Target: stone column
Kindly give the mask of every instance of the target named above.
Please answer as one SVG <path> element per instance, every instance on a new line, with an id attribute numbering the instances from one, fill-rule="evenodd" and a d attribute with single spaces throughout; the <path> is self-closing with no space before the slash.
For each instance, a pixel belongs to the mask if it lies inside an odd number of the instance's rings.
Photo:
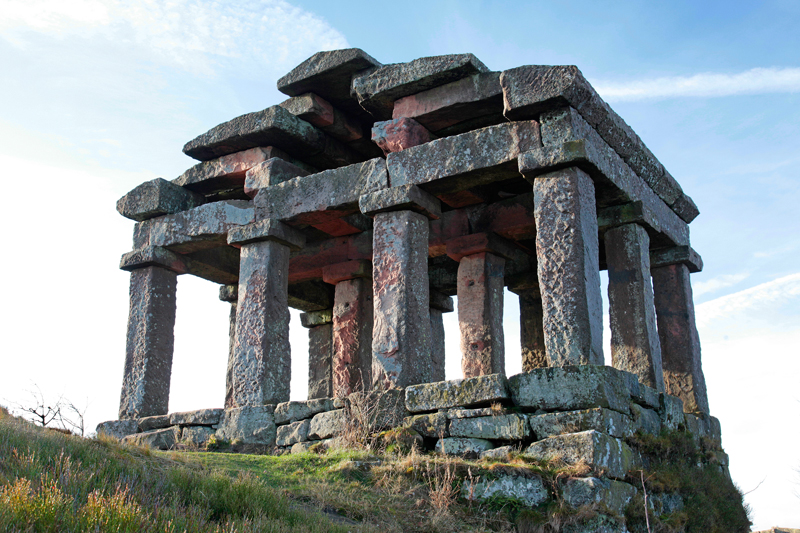
<path id="1" fill-rule="evenodd" d="M 509 290 L 518 295 L 520 311 L 520 329 L 522 360 L 522 372 L 528 372 L 537 368 L 543 368 L 548 366 L 549 362 L 547 358 L 544 340 L 542 301 L 537 274 L 533 272 L 518 277 L 508 285 Z"/>
<path id="2" fill-rule="evenodd" d="M 402 186 L 364 195 L 358 202 L 363 214 L 373 215 L 373 288 L 374 308 L 372 380 L 374 388 L 396 388 L 424 382 L 430 374 L 432 346 L 430 319 L 430 303 L 428 269 L 429 218 L 440 217 L 439 201 L 415 186 Z"/>
<path id="3" fill-rule="evenodd" d="M 371 386 L 372 356 L 373 305 L 371 276 L 372 270 L 370 261 L 352 261 L 323 267 L 323 281 L 335 285 L 333 316 L 333 359 L 332 363 L 333 397 L 342 398 L 356 391 L 362 391 Z"/>
<path id="4" fill-rule="evenodd" d="M 537 228 L 536 244 L 539 284 L 541 289 L 546 353 L 550 366 L 582 365 L 587 364 L 604 365 L 602 345 L 602 300 L 600 292 L 598 231 L 594 184 L 589 176 L 578 168 L 573 167 L 538 176 L 533 180 L 534 200 L 534 212 Z"/>
<path id="5" fill-rule="evenodd" d="M 124 254 L 120 265 L 121 269 L 130 271 L 130 305 L 127 334 L 125 363 L 118 419 L 128 419 L 167 414 L 168 408 L 174 341 L 174 329 L 176 306 L 177 275 L 185 272 L 185 267 L 178 256 L 162 248 L 153 247 Z"/>
<path id="6" fill-rule="evenodd" d="M 441 293 L 430 287 L 430 308 L 432 356 L 431 357 L 430 374 L 427 381 L 432 382 L 445 381 L 445 363 L 446 357 L 445 334 L 443 320 L 443 314 L 449 312 L 453 312 L 454 307 L 452 298 Z"/>
<path id="7" fill-rule="evenodd" d="M 308 399 L 329 398 L 333 397 L 332 360 L 333 354 L 333 309 L 319 311 L 307 312 L 300 315 L 302 325 L 309 329 L 309 362 Z"/>
<path id="8" fill-rule="evenodd" d="M 638 376 L 640 382 L 661 392 L 664 391 L 660 341 L 658 337 L 650 272 L 649 237 L 644 227 L 633 222 L 609 229 L 604 234 L 605 249 L 609 283 L 608 288 L 610 315 L 612 365 L 616 368 L 630 372 Z"/>
<path id="9" fill-rule="evenodd" d="M 709 409 L 706 386 L 702 368 L 699 336 L 696 328 L 695 315 L 689 272 L 701 269 L 685 262 L 670 264 L 664 264 L 654 260 L 651 268 L 658 329 L 661 346 L 665 393 L 682 398 L 685 412 L 709 414 Z"/>
<path id="10" fill-rule="evenodd" d="M 238 285 L 222 285 L 219 291 L 219 300 L 230 303 L 229 328 L 229 351 L 226 372 L 226 382 L 224 406 L 226 409 L 233 408 L 233 373 L 235 334 L 236 319 L 238 295 Z"/>
<path id="11" fill-rule="evenodd" d="M 230 230 L 227 243 L 241 247 L 240 270 L 234 351 L 232 404 L 236 407 L 260 405 L 289 401 L 291 365 L 289 337 L 288 278 L 290 248 L 301 248 L 305 240 L 300 232 L 276 220 L 268 219 Z"/>

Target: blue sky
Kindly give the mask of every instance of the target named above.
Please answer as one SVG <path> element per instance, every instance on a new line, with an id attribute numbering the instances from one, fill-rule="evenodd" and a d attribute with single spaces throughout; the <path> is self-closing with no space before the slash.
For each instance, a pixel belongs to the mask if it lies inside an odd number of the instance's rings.
<path id="1" fill-rule="evenodd" d="M 756 527 L 800 527 L 800 453 L 795 444 L 800 436 L 800 221 L 796 208 L 800 195 L 800 2 L 412 2 L 232 1 L 0 0 L 0 99 L 0 167 L 7 190 L 0 218 L 7 240 L 1 271 L 6 282 L 0 348 L 3 354 L 0 399 L 21 402 L 33 384 L 79 401 L 88 400 L 90 424 L 115 417 L 123 367 L 128 275 L 117 270 L 118 257 L 129 249 L 132 224 L 113 210 L 117 199 L 137 184 L 155 177 L 174 178 L 193 163 L 180 152 L 184 143 L 218 123 L 284 100 L 275 88 L 276 80 L 315 51 L 357 46 L 386 64 L 446 53 L 472 52 L 494 71 L 526 64 L 575 64 L 641 137 L 699 205 L 702 214 L 691 226 L 693 246 L 702 254 L 707 268 L 693 278 L 712 412 L 720 418 L 734 480 L 748 493 Z M 181 277 L 171 410 L 220 406 L 227 346 L 227 309 L 209 283 Z M 293 396 L 303 396 L 303 330 L 293 321 L 296 366 Z M 514 301 L 508 300 L 506 326 L 509 360 L 518 339 Z M 448 353 L 448 377 L 457 377 L 457 344 Z"/>

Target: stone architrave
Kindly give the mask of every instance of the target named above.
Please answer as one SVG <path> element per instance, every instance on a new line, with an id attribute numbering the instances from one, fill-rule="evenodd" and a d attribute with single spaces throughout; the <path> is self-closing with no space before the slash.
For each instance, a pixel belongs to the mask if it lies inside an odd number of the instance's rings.
<path id="1" fill-rule="evenodd" d="M 301 314 L 301 324 L 309 330 L 309 361 L 308 400 L 333 397 L 332 363 L 333 349 L 333 311 L 329 309 Z"/>
<path id="2" fill-rule="evenodd" d="M 299 248 L 305 242 L 302 234 L 275 220 L 268 219 L 257 223 L 239 227 L 229 232 L 228 243 L 241 246 L 233 373 L 233 402 L 234 407 L 253 406 L 289 401 L 291 364 L 289 336 L 288 279 L 290 247 Z"/>
<path id="3" fill-rule="evenodd" d="M 664 378 L 664 385 L 666 393 L 682 399 L 685 412 L 709 414 L 709 409 L 705 379 L 702 369 L 700 341 L 696 326 L 689 267 L 679 263 L 651 269 L 653 282 L 654 298 L 661 349 Z"/>
<path id="4" fill-rule="evenodd" d="M 131 270 L 130 293 L 130 303 L 124 372 L 119 412 L 120 420 L 167 414 L 174 343 L 174 330 L 176 303 L 177 273 L 159 266 L 147 266 Z"/>
<path id="5" fill-rule="evenodd" d="M 522 371 L 527 372 L 537 368 L 543 368 L 549 366 L 549 362 L 547 358 L 544 337 L 542 298 L 539 288 L 538 279 L 535 273 L 531 275 L 525 275 L 523 280 L 508 285 L 509 290 L 518 295 L 520 311 L 520 329 L 522 360 Z"/>
<path id="6" fill-rule="evenodd" d="M 598 232 L 594 185 L 589 175 L 573 167 L 540 176 L 534 179 L 534 211 L 537 227 L 536 244 L 539 282 L 542 298 L 546 353 L 550 366 L 582 365 L 589 364 L 600 365 L 604 364 L 602 344 L 602 300 L 600 290 Z"/>
<path id="7" fill-rule="evenodd" d="M 372 282 L 370 278 L 355 278 L 338 281 L 335 287 L 333 315 L 333 397 L 342 398 L 354 392 L 363 390 L 371 385 L 372 357 L 373 304 L 372 291 Z"/>
<path id="8" fill-rule="evenodd" d="M 462 371 L 465 378 L 491 374 L 505 374 L 505 361 L 504 340 L 502 320 L 503 316 L 503 300 L 505 259 L 492 253 L 484 252 L 466 256 L 460 259 L 458 270 L 458 316 L 461 335 Z"/>
<path id="9" fill-rule="evenodd" d="M 664 392 L 661 352 L 657 329 L 650 271 L 649 237 L 645 228 L 637 224 L 626 224 L 608 230 L 604 237 L 609 284 L 608 288 L 610 315 L 612 363 L 614 367 L 637 375 L 640 382 L 659 391 Z"/>
<path id="10" fill-rule="evenodd" d="M 227 409 L 233 407 L 233 377 L 234 353 L 237 309 L 238 293 L 238 285 L 224 285 L 220 287 L 219 300 L 230 303 L 229 328 L 229 351 L 226 372 L 226 383 L 224 407 Z"/>
<path id="11" fill-rule="evenodd" d="M 411 210 L 375 213 L 373 231 L 373 277 L 374 319 L 372 343 L 373 358 L 372 377 L 374 387 L 392 388 L 427 382 L 431 361 L 431 338 L 428 269 L 428 246 L 429 224 L 427 217 Z"/>

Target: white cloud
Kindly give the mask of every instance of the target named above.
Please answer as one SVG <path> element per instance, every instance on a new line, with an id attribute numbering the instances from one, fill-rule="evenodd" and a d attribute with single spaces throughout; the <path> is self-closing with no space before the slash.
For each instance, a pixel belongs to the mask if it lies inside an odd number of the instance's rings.
<path id="1" fill-rule="evenodd" d="M 701 295 L 734 285 L 749 277 L 749 273 L 739 273 L 719 276 L 712 279 L 693 283 L 693 294 L 695 298 Z"/>
<path id="2" fill-rule="evenodd" d="M 625 101 L 649 99 L 661 99 L 683 97 L 715 97 L 748 94 L 783 93 L 800 92 L 800 67 L 772 67 L 770 68 L 755 68 L 743 72 L 730 74 L 706 72 L 688 76 L 676 76 L 620 82 L 598 80 L 592 84 L 603 98 L 609 101 Z"/>
<path id="3" fill-rule="evenodd" d="M 5 16 L 0 22 L 0 34 L 15 46 L 24 47 L 31 41 L 31 32 L 62 37 L 68 35 L 81 38 L 103 36 L 116 43 L 123 42 L 150 51 L 151 59 L 157 63 L 177 66 L 190 71 L 209 73 L 214 71 L 215 59 L 237 58 L 249 68 L 262 68 L 266 66 L 290 66 L 314 51 L 348 47 L 343 35 L 317 16 L 280 0 L 243 1 L 171 0 L 10 0 L 3 8 Z"/>
<path id="4" fill-rule="evenodd" d="M 727 322 L 732 322 L 746 314 L 749 321 L 758 320 L 773 321 L 775 326 L 783 319 L 798 315 L 798 311 L 795 306 L 800 296 L 800 273 L 795 273 L 736 293 L 727 295 L 704 303 L 697 306 L 697 315 L 698 327 L 710 326 L 714 321 Z"/>

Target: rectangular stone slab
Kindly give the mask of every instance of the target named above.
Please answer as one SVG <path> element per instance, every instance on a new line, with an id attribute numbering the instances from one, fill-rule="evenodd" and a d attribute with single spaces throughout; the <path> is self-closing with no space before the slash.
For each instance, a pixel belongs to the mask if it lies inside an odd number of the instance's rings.
<path id="1" fill-rule="evenodd" d="M 186 144 L 183 149 L 185 154 L 202 161 L 206 161 L 237 152 L 261 146 L 276 146 L 293 156 L 318 168 L 333 168 L 361 161 L 362 157 L 344 145 L 308 123 L 296 117 L 280 106 L 273 106 L 264 110 L 240 116 L 217 126 Z"/>
<path id="2" fill-rule="evenodd" d="M 248 224 L 255 220 L 255 211 L 252 203 L 242 200 L 229 200 L 206 204 L 180 213 L 160 217 L 139 223 L 135 226 L 133 244 L 135 249 L 151 246 L 161 246 L 180 253 L 186 253 L 225 245 L 228 232 L 232 228 Z"/>
<path id="3" fill-rule="evenodd" d="M 510 377 L 508 381 L 510 393 L 515 405 L 528 409 L 558 410 L 565 411 L 604 407 L 625 414 L 629 413 L 630 395 L 622 372 L 610 367 L 590 365 L 542 368 Z"/>
<path id="4" fill-rule="evenodd" d="M 283 101 L 280 105 L 295 115 L 317 127 L 334 138 L 346 143 L 360 139 L 364 137 L 363 128 L 359 122 L 314 93 L 306 93 Z"/>
<path id="5" fill-rule="evenodd" d="M 481 185 L 520 176 L 514 162 L 519 154 L 540 146 L 541 141 L 538 121 L 522 121 L 493 126 L 451 137 L 444 138 L 388 155 L 387 160 L 391 186 L 415 184 L 435 195 L 457 192 Z"/>
<path id="6" fill-rule="evenodd" d="M 355 235 L 343 237 L 338 237 L 309 243 L 301 250 L 293 252 L 290 261 L 290 268 L 289 277 L 290 283 L 323 278 L 323 268 L 329 265 L 356 260 L 372 260 L 372 231 L 366 231 Z"/>
<path id="7" fill-rule="evenodd" d="M 365 70 L 379 68 L 383 65 L 360 49 L 356 48 L 338 50 L 319 52 L 310 57 L 280 79 L 277 83 L 278 90 L 290 96 L 297 96 L 305 93 L 312 92 L 321 96 L 333 105 L 356 116 L 369 116 L 359 105 L 356 99 L 351 96 L 351 82 L 354 75 Z"/>
<path id="8" fill-rule="evenodd" d="M 488 72 L 488 68 L 472 54 L 454 54 L 421 58 L 410 62 L 386 65 L 370 73 L 353 79 L 352 86 L 360 105 L 379 120 L 387 120 L 391 118 L 394 101 L 398 99 L 448 83 L 479 72 Z"/>
<path id="9" fill-rule="evenodd" d="M 677 246 L 675 247 L 650 251 L 650 256 L 651 268 L 657 268 L 674 264 L 685 264 L 691 273 L 701 272 L 703 268 L 703 262 L 701 256 L 693 249 L 689 246 Z"/>
<path id="10" fill-rule="evenodd" d="M 680 186 L 664 168 L 639 137 L 600 97 L 575 66 L 524 66 L 502 72 L 500 82 L 503 88 L 505 113 L 509 119 L 536 118 L 543 112 L 564 105 L 574 107 L 632 169 L 639 176 L 671 207 L 678 199 L 685 196 Z M 690 222 L 698 213 L 689 213 L 690 198 L 682 204 L 686 209 L 677 214 Z"/>
<path id="11" fill-rule="evenodd" d="M 481 117 L 490 116 L 499 123 L 503 121 L 502 89 L 499 82 L 500 72 L 486 72 L 472 75 L 466 78 L 396 100 L 394 105 L 392 118 L 408 117 L 414 119 L 434 133 L 447 128 L 452 129 L 455 125 Z"/>
<path id="12" fill-rule="evenodd" d="M 548 437 L 568 433 L 573 433 L 590 430 L 595 430 L 614 437 L 623 438 L 629 437 L 635 432 L 636 428 L 631 418 L 616 411 L 603 408 L 593 408 L 584 410 L 549 413 L 529 416 L 528 421 L 535 439 L 542 440 Z"/>
<path id="13" fill-rule="evenodd" d="M 164 215 L 181 212 L 203 204 L 206 200 L 201 196 L 165 180 L 160 177 L 138 186 L 121 198 L 117 203 L 117 210 L 122 216 L 139 222 Z"/>
<path id="14" fill-rule="evenodd" d="M 455 418 L 450 421 L 449 432 L 451 437 L 463 437 L 506 440 L 519 440 L 528 438 L 530 431 L 525 415 L 516 414 L 508 414 L 495 416 L 468 418 Z"/>
<path id="15" fill-rule="evenodd" d="M 358 200 L 361 195 L 388 188 L 388 175 L 385 162 L 382 158 L 376 158 L 365 162 L 326 171 L 308 176 L 297 178 L 260 190 L 254 200 L 259 218 L 275 218 L 294 225 L 301 224 L 319 224 L 333 218 L 340 218 L 358 211 Z"/>
<path id="16" fill-rule="evenodd" d="M 471 378 L 420 384 L 407 387 L 405 401 L 407 409 L 412 413 L 432 411 L 454 407 L 479 405 L 506 400 L 510 398 L 506 377 L 498 373 Z"/>

